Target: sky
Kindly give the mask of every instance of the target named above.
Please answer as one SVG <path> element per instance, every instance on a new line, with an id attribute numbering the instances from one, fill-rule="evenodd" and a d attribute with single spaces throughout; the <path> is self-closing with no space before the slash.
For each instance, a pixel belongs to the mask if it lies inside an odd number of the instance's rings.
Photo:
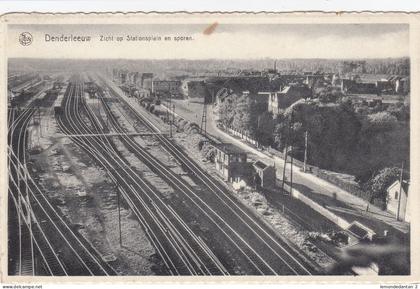
<path id="1" fill-rule="evenodd" d="M 405 24 L 214 24 L 214 31 L 210 34 L 203 33 L 210 24 L 141 24 L 137 25 L 129 24 L 107 25 L 96 24 L 92 25 L 8 25 L 8 35 L 7 52 L 9 57 L 54 58 L 80 58 L 84 59 L 101 58 L 152 59 L 240 59 L 277 58 L 328 58 L 332 59 L 353 58 L 374 58 L 405 57 L 409 55 L 409 26 Z M 45 34 L 54 36 L 69 35 L 91 36 L 92 40 L 88 42 L 45 42 Z M 162 37 L 171 36 L 172 41 L 126 41 L 127 35 L 140 36 L 158 36 Z M 19 35 L 23 32 L 29 32 L 33 37 L 33 43 L 27 46 L 22 46 L 19 42 Z M 100 35 L 114 37 L 114 41 L 100 42 Z M 188 41 L 173 41 L 178 36 L 187 36 L 193 39 Z M 123 41 L 116 41 L 117 36 L 123 37 Z"/>

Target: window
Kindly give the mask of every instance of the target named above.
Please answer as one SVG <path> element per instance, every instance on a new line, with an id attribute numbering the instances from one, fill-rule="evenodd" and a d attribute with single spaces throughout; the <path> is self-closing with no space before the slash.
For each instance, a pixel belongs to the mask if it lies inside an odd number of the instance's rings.
<path id="1" fill-rule="evenodd" d="M 398 192 L 396 189 L 394 197 L 397 201 L 398 197 Z"/>

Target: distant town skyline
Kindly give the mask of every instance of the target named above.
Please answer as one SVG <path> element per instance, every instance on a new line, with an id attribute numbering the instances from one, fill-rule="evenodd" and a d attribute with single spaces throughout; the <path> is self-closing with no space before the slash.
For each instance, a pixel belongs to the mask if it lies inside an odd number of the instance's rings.
<path id="1" fill-rule="evenodd" d="M 153 24 L 121 25 L 10 25 L 8 29 L 8 57 L 87 59 L 187 59 L 191 60 L 208 59 L 259 59 L 263 58 L 284 59 L 351 59 L 396 58 L 409 56 L 409 26 L 405 24 L 254 24 L 215 24 L 213 33 L 209 35 L 203 33 L 210 24 L 173 24 L 169 25 Z M 174 37 L 181 36 L 190 37 L 194 40 L 180 41 L 126 41 L 127 35 L 142 37 L 162 37 L 169 36 Z M 61 38 L 67 37 L 90 36 L 90 42 L 66 41 L 44 41 L 50 36 Z M 32 33 L 33 41 L 31 45 L 23 46 L 18 42 L 19 36 L 23 32 Z M 104 42 L 99 40 L 101 35 L 114 37 L 113 41 Z M 122 36 L 125 41 L 115 41 L 117 36 Z"/>

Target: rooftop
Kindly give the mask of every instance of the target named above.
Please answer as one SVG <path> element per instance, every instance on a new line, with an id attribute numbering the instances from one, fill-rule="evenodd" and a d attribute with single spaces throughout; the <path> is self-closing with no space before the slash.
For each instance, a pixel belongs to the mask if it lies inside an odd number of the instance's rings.
<path id="1" fill-rule="evenodd" d="M 402 188 L 405 193 L 408 194 L 409 186 L 409 182 L 405 180 L 403 180 L 402 184 Z M 388 188 L 388 190 L 395 186 L 400 186 L 400 182 L 401 181 L 397 180 L 391 184 Z"/>
<path id="2" fill-rule="evenodd" d="M 263 162 L 259 160 L 255 162 L 254 165 L 256 167 L 259 169 L 263 170 L 267 168 L 269 166 Z"/>
<path id="3" fill-rule="evenodd" d="M 283 94 L 287 94 L 295 92 L 305 94 L 310 92 L 310 90 L 307 86 L 296 84 L 291 84 L 287 86 L 286 86 L 282 89 L 280 93 Z"/>
<path id="4" fill-rule="evenodd" d="M 369 235 L 373 235 L 372 236 L 376 234 L 373 230 L 367 227 L 356 221 L 353 221 L 347 229 L 350 232 L 354 234 L 357 238 L 362 239 Z"/>

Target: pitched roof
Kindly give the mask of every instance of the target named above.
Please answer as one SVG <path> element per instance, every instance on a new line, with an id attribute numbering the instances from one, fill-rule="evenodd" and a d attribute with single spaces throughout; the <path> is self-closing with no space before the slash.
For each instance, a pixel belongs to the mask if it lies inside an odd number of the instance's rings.
<path id="1" fill-rule="evenodd" d="M 257 168 L 263 170 L 264 170 L 269 166 L 263 162 L 259 160 L 255 162 L 254 163 L 253 165 Z"/>
<path id="2" fill-rule="evenodd" d="M 284 87 L 280 94 L 289 94 L 293 93 L 302 95 L 302 97 L 304 97 L 309 94 L 311 93 L 311 91 L 308 87 L 301 85 L 290 85 L 285 87 Z"/>
<path id="3" fill-rule="evenodd" d="M 408 194 L 409 186 L 409 182 L 407 180 L 403 180 L 402 188 L 405 193 Z M 399 188 L 400 184 L 400 182 L 401 181 L 397 180 L 391 184 L 387 189 L 388 192 L 392 187 L 398 186 Z"/>

